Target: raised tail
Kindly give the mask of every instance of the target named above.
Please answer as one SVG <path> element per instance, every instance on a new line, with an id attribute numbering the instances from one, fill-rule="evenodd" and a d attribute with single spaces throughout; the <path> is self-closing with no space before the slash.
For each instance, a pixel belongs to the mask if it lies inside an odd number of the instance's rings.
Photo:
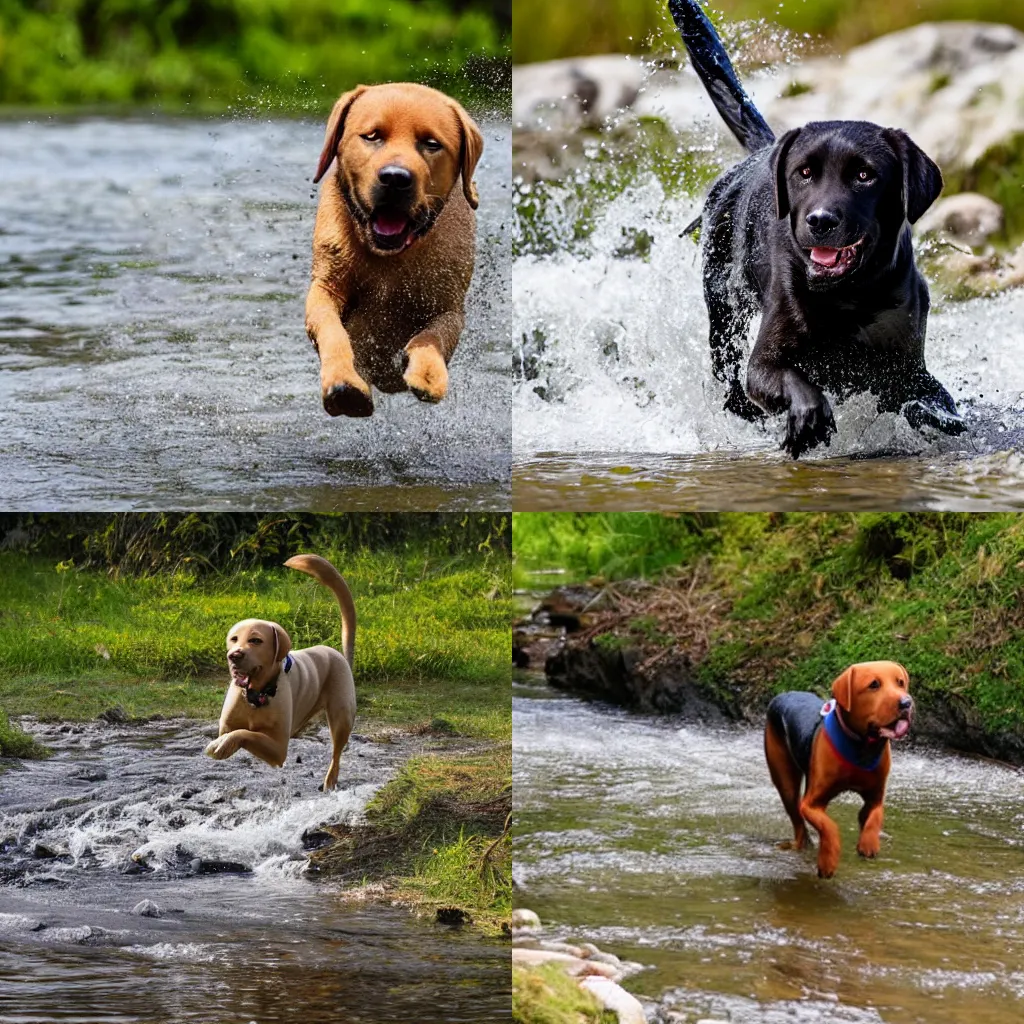
<path id="1" fill-rule="evenodd" d="M 745 92 L 716 31 L 702 9 L 699 0 L 668 0 L 668 7 L 688 53 L 692 64 L 716 108 L 733 134 L 748 152 L 753 153 L 772 144 L 775 140 L 774 133 Z"/>
<path id="2" fill-rule="evenodd" d="M 353 667 L 354 646 L 356 627 L 356 611 L 351 593 L 344 579 L 331 563 L 319 556 L 310 554 L 299 554 L 285 561 L 285 566 L 298 570 L 311 576 L 334 593 L 340 608 L 341 617 L 342 653 L 349 666 Z"/>

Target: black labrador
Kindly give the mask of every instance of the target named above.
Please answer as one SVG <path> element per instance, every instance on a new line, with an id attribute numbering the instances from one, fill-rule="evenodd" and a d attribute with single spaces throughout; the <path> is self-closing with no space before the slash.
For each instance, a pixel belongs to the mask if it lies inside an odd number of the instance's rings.
<path id="1" fill-rule="evenodd" d="M 904 132 L 861 121 L 813 122 L 776 137 L 744 92 L 718 36 L 696 0 L 669 0 L 669 8 L 697 73 L 728 127 L 752 155 L 715 181 L 701 215 L 687 231 L 702 225 L 704 291 L 710 319 L 710 343 L 714 376 L 729 386 L 725 408 L 749 420 L 763 419 L 765 412 L 788 414 L 783 448 L 795 458 L 820 444 L 828 445 L 836 428 L 825 390 L 841 397 L 867 391 L 877 396 L 879 411 L 901 412 L 914 428 L 929 426 L 954 435 L 966 428 L 948 391 L 926 370 L 924 352 L 929 293 L 914 263 L 910 227 L 938 197 L 943 184 L 939 168 Z M 739 381 L 743 344 L 751 321 L 760 309 L 763 320 L 747 366 L 746 390 Z"/>

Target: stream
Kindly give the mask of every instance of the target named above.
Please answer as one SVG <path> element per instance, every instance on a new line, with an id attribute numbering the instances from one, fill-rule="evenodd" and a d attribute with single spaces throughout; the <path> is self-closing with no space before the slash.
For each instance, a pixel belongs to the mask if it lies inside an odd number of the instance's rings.
<path id="1" fill-rule="evenodd" d="M 287 765 L 273 770 L 244 753 L 219 763 L 201 756 L 209 731 L 194 723 L 162 722 L 142 726 L 56 725 L 23 722 L 55 755 L 46 761 L 0 761 L 0 1019 L 7 1024 L 185 1024 L 289 1024 L 343 1019 L 358 1024 L 401 1022 L 487 1024 L 511 1020 L 508 943 L 493 942 L 418 919 L 409 910 L 345 897 L 338 883 L 308 876 L 306 852 L 318 824 L 359 820 L 368 800 L 409 755 L 424 748 L 424 740 L 406 737 L 376 743 L 355 734 L 343 756 L 339 788 L 328 795 L 316 791 L 330 752 L 327 729 L 292 740 Z M 132 913 L 144 900 L 156 905 L 159 917 Z"/>
<path id="2" fill-rule="evenodd" d="M 1019 1022 L 1024 991 L 1024 774 L 1007 766 L 909 745 L 896 750 L 889 782 L 882 852 L 875 862 L 855 855 L 857 798 L 847 793 L 829 807 L 842 832 L 843 852 L 836 878 L 826 882 L 815 877 L 815 850 L 797 853 L 776 848 L 792 831 L 765 767 L 761 731 L 740 727 L 716 730 L 587 703 L 546 688 L 541 678 L 522 676 L 513 692 L 516 904 L 537 911 L 549 936 L 587 941 L 647 968 L 624 983 L 646 1003 L 652 1022 L 690 1022 L 706 1016 L 739 1024 L 1003 1024 Z"/>
<path id="3" fill-rule="evenodd" d="M 1024 507 L 1024 364 L 1018 356 L 1024 343 L 1024 289 L 963 302 L 944 301 L 933 287 L 926 354 L 929 369 L 949 388 L 970 427 L 960 438 L 917 432 L 895 414 L 878 414 L 869 394 L 833 406 L 839 431 L 828 448 L 818 448 L 795 462 L 779 449 L 783 418 L 772 417 L 761 427 L 723 411 L 724 389 L 711 374 L 698 244 L 679 233 L 699 210 L 699 196 L 668 195 L 653 175 L 640 176 L 616 198 L 602 204 L 599 181 L 587 206 L 558 186 L 546 186 L 549 202 L 534 204 L 535 185 L 518 184 L 516 242 L 520 251 L 513 263 L 513 482 L 516 510 L 605 510 L 707 508 L 722 510 L 879 509 L 980 510 Z M 576 188 L 587 192 L 588 170 L 577 171 Z M 714 137 L 693 143 L 714 149 Z"/>
<path id="4" fill-rule="evenodd" d="M 127 510 L 142 508 L 357 510 L 507 508 L 510 494 L 510 427 L 508 290 L 510 213 L 510 130 L 507 122 L 484 121 L 485 151 L 475 176 L 480 190 L 477 267 L 467 302 L 467 328 L 452 364 L 450 395 L 434 408 L 405 395 L 379 396 L 375 415 L 367 421 L 329 418 L 320 406 L 318 361 L 303 327 L 317 189 L 311 185 L 324 127 L 311 121 L 87 118 L 0 122 L 0 501 L 6 509 Z"/>

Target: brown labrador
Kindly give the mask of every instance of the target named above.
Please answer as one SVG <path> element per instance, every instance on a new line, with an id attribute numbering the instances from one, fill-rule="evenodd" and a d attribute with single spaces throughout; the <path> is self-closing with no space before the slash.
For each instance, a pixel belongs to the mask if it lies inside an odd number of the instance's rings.
<path id="1" fill-rule="evenodd" d="M 476 187 L 472 178 L 484 146 L 480 130 L 459 103 L 438 91 L 415 83 L 360 86 L 341 96 L 332 109 L 314 183 L 323 179 L 314 231 L 312 281 L 306 304 L 306 329 L 320 357 L 322 402 L 329 415 L 370 416 L 374 409 L 370 385 L 387 394 L 410 389 L 421 401 L 438 402 L 446 395 L 448 367 L 464 326 L 464 302 L 474 268 Z M 333 163 L 335 172 L 324 178 Z"/>
<path id="2" fill-rule="evenodd" d="M 346 745 L 355 721 L 356 703 L 352 668 L 356 622 L 355 606 L 345 580 L 327 560 L 315 555 L 296 555 L 284 564 L 312 576 L 334 593 L 341 610 L 342 652 L 320 645 L 293 652 L 289 634 L 277 623 L 255 619 L 241 620 L 227 634 L 227 657 L 231 680 L 220 717 L 218 738 L 205 747 L 205 753 L 216 760 L 228 758 L 241 748 L 276 768 L 285 763 L 290 738 L 297 735 L 320 710 L 325 711 L 332 740 L 332 757 L 322 787 L 326 791 L 336 787 L 341 753 Z"/>

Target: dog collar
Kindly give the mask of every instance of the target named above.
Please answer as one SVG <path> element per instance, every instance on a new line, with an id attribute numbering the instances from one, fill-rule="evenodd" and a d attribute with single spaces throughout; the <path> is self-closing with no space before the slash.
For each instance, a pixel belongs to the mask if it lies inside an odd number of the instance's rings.
<path id="1" fill-rule="evenodd" d="M 863 739 L 852 733 L 842 720 L 837 702 L 833 699 L 826 702 L 821 709 L 825 736 L 837 757 L 856 768 L 865 771 L 875 771 L 885 751 L 888 740 L 871 741 Z"/>
<path id="2" fill-rule="evenodd" d="M 252 690 L 248 683 L 243 687 L 247 702 L 251 705 L 257 707 L 265 707 L 277 692 L 277 677 L 258 692 Z M 289 673 L 293 663 L 289 653 L 284 659 L 283 668 L 284 673 Z"/>

